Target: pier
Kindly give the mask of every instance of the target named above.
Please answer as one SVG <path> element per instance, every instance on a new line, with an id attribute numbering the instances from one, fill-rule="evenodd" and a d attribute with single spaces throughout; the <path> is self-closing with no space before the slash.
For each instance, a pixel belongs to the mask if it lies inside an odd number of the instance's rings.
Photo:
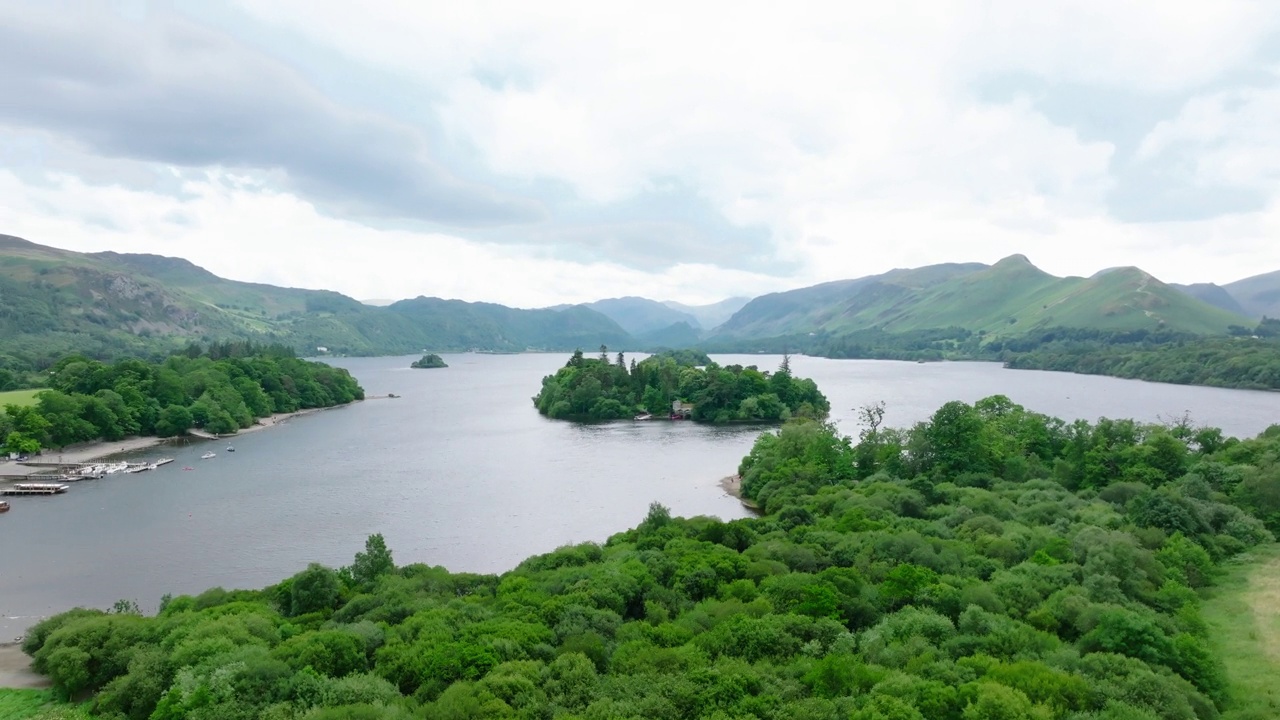
<path id="1" fill-rule="evenodd" d="M 4 488 L 0 488 L 0 494 L 7 495 L 48 495 L 59 494 L 67 492 L 69 488 L 67 484 L 53 483 L 20 483 Z"/>

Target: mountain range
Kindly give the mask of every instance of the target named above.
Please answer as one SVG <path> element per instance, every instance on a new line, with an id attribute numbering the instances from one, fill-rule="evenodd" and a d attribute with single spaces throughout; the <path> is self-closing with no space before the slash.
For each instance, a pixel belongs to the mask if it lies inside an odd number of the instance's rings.
<path id="1" fill-rule="evenodd" d="M 591 349 L 604 345 L 624 351 L 704 344 L 727 350 L 757 350 L 767 339 L 872 332 L 889 335 L 956 328 L 988 339 L 1014 337 L 1054 327 L 1105 331 L 1166 330 L 1181 334 L 1222 335 L 1254 324 L 1260 316 L 1280 316 L 1280 271 L 1225 284 L 1168 285 L 1135 267 L 1112 268 L 1088 277 L 1057 278 L 1035 267 L 1025 256 L 1013 255 L 994 264 L 957 263 L 926 266 L 700 306 L 629 297 L 541 309 L 518 309 L 496 304 L 422 297 L 374 305 L 331 291 L 288 288 L 223 279 L 183 259 L 141 254 L 71 252 L 0 234 L 0 367 L 38 368 L 71 351 L 98 356 L 157 355 L 190 343 L 236 338 L 288 344 L 303 353 L 389 354 L 476 349 L 507 351 Z"/>

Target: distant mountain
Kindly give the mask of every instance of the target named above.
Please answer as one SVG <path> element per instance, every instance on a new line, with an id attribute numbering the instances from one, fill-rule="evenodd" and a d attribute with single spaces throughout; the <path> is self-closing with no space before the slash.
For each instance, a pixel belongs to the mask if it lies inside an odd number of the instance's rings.
<path id="1" fill-rule="evenodd" d="M 892 307 L 894 300 L 922 292 L 942 282 L 988 268 L 981 263 L 937 265 L 914 269 L 896 269 L 883 274 L 848 280 L 835 281 L 789 291 L 764 295 L 751 300 L 716 330 L 716 337 L 764 337 L 813 332 L 825 329 L 845 329 L 857 315 L 877 305 Z M 876 323 L 851 323 L 864 326 Z"/>
<path id="2" fill-rule="evenodd" d="M 1188 285 L 1172 284 L 1170 286 L 1202 301 L 1231 313 L 1246 317 L 1250 315 L 1226 289 L 1213 283 L 1197 283 Z"/>
<path id="3" fill-rule="evenodd" d="M 442 350 L 463 350 L 473 348 L 520 351 L 528 349 L 547 350 L 594 350 L 602 344 L 620 350 L 634 349 L 636 341 L 613 320 L 585 306 L 572 306 L 562 309 L 516 309 L 497 304 L 420 297 L 394 303 L 386 310 L 403 318 L 432 340 L 423 347 Z"/>
<path id="4" fill-rule="evenodd" d="M 704 305 L 688 305 L 673 301 L 666 301 L 661 304 L 677 311 L 693 316 L 698 322 L 692 326 L 699 327 L 705 330 L 712 330 L 729 319 L 735 313 L 747 304 L 752 299 L 747 297 L 732 297 L 716 303 Z"/>
<path id="5" fill-rule="evenodd" d="M 322 347 L 334 354 L 401 354 L 432 350 L 496 349 L 521 351 L 528 347 L 552 350 L 594 349 L 602 343 L 630 350 L 638 344 L 612 320 L 587 308 L 571 308 L 561 312 L 516 310 L 498 305 L 421 298 L 376 308 L 336 292 L 286 288 L 223 279 L 181 258 L 115 253 L 78 253 L 48 247 L 0 234 L 0 368 L 40 368 L 72 351 L 106 359 L 125 355 L 156 356 L 193 342 L 240 339 L 286 344 L 307 355 Z"/>
<path id="6" fill-rule="evenodd" d="M 584 306 L 609 317 L 628 333 L 639 336 L 665 328 L 677 323 L 684 322 L 697 329 L 701 325 L 695 316 L 672 308 L 663 303 L 639 297 L 622 297 L 601 300 L 584 304 Z M 564 307 L 559 305 L 556 309 Z"/>
<path id="7" fill-rule="evenodd" d="M 712 339 L 719 344 L 730 338 L 764 338 L 813 333 L 839 334 L 873 329 L 891 334 L 945 328 L 961 328 L 990 337 L 1021 335 L 1034 330 L 1055 327 L 1117 331 L 1165 329 L 1187 333 L 1220 334 L 1245 319 L 1192 297 L 1135 268 L 1115 268 L 1088 278 L 1057 278 L 1035 267 L 1025 256 L 1013 255 L 991 266 L 976 264 L 952 264 L 894 271 L 874 276 L 835 282 L 755 298 L 719 328 Z"/>
<path id="8" fill-rule="evenodd" d="M 1280 270 L 1247 278 L 1222 286 L 1239 304 L 1252 319 L 1259 319 L 1263 317 L 1280 318 Z"/>
<path id="9" fill-rule="evenodd" d="M 701 333 L 688 323 L 682 321 L 662 329 L 641 335 L 636 338 L 643 344 L 645 349 L 651 350 L 663 348 L 670 349 L 682 349 L 696 346 L 701 341 Z"/>

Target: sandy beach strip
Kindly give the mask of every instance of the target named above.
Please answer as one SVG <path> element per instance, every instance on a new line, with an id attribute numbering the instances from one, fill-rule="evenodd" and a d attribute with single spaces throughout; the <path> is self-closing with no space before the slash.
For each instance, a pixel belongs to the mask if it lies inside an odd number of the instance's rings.
<path id="1" fill-rule="evenodd" d="M 737 499 L 747 508 L 753 512 L 759 513 L 759 507 L 752 501 L 743 497 L 741 486 L 742 480 L 741 476 L 735 474 L 721 479 L 719 483 L 721 488 L 729 495 Z"/>

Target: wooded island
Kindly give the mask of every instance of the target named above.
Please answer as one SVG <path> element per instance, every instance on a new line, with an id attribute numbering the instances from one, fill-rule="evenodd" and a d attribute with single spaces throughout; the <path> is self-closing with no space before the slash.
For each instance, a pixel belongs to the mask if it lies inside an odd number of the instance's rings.
<path id="1" fill-rule="evenodd" d="M 437 354 L 431 353 L 425 355 L 420 359 L 411 363 L 411 368 L 420 369 L 425 369 L 448 368 L 447 363 Z"/>
<path id="2" fill-rule="evenodd" d="M 685 417 L 708 423 L 776 422 L 795 417 L 822 418 L 830 411 L 829 402 L 812 380 L 793 378 L 787 357 L 776 372 L 760 372 L 755 366 L 719 366 L 704 354 L 689 350 L 661 353 L 628 365 L 622 352 L 612 362 L 603 346 L 599 358 L 587 358 L 578 350 L 560 371 L 543 379 L 541 390 L 532 400 L 541 414 L 557 419 L 595 421 L 628 418 L 641 414 L 657 417 Z"/>

